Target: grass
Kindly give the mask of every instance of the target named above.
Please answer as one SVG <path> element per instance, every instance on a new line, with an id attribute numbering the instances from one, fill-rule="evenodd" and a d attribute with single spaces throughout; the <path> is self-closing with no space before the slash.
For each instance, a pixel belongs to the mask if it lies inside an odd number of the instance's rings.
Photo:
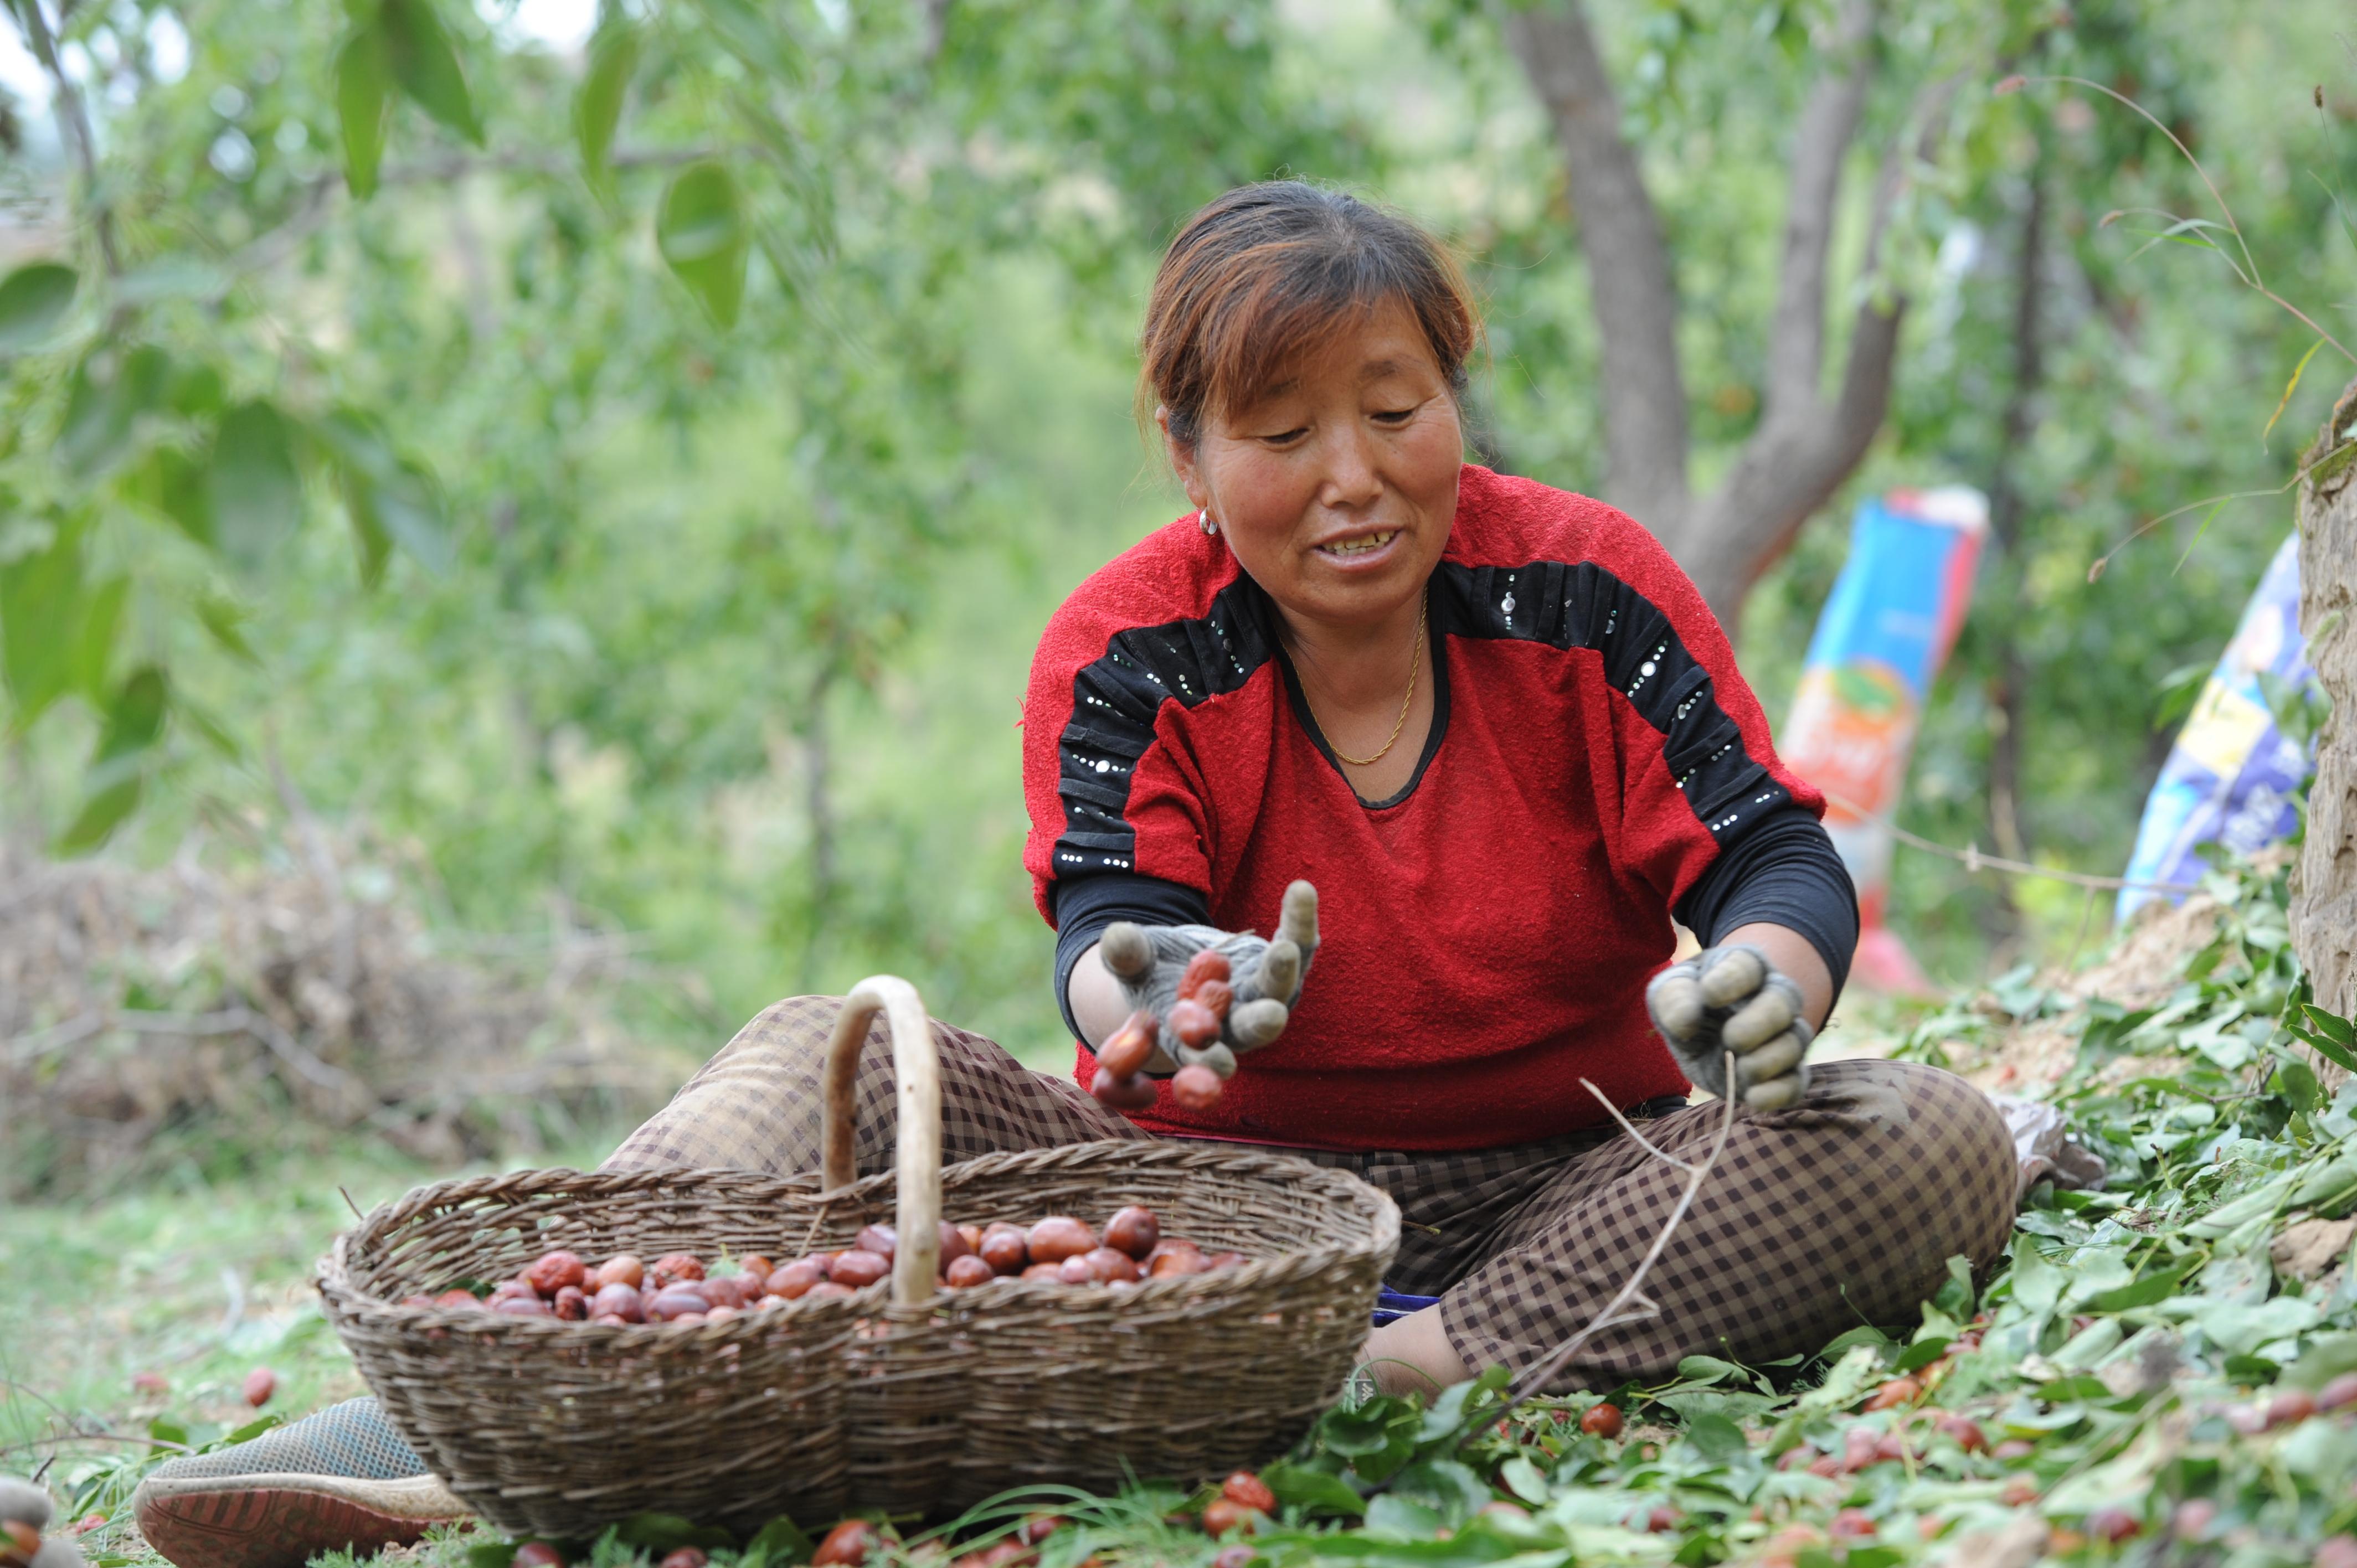
<path id="1" fill-rule="evenodd" d="M 196 1171 L 98 1201 L 0 1206 L 0 1321 L 12 1326 L 0 1341 L 0 1471 L 25 1472 L 55 1453 L 48 1481 L 62 1496 L 95 1485 L 92 1501 L 109 1512 L 144 1455 L 174 1452 L 121 1441 L 48 1442 L 63 1431 L 169 1437 L 198 1446 L 256 1418 L 241 1391 L 250 1370 L 267 1366 L 278 1378 L 266 1411 L 299 1414 L 367 1391 L 320 1312 L 311 1281 L 313 1265 L 358 1206 L 361 1210 L 448 1172 L 362 1145 L 330 1159 L 256 1156 L 240 1177 L 209 1179 Z M 599 1136 L 547 1158 L 546 1164 L 595 1164 L 613 1143 Z M 165 1386 L 152 1393 L 134 1385 L 144 1373 L 161 1376 Z M 102 1555 L 112 1541 L 104 1531 L 85 1543 Z"/>

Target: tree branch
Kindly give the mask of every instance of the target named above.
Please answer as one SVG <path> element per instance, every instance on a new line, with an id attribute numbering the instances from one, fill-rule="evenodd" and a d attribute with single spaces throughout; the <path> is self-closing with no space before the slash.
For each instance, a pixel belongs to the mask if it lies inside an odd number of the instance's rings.
<path id="1" fill-rule="evenodd" d="M 1499 21 L 1549 116 L 1564 156 L 1577 237 L 1587 264 L 1592 306 L 1600 335 L 1607 452 L 1605 495 L 1665 539 L 1675 539 L 1685 526 L 1690 502 L 1687 477 L 1688 433 L 1685 396 L 1676 339 L 1678 307 L 1668 251 L 1634 151 L 1620 132 L 1620 111 L 1580 0 L 1556 0 L 1552 5 L 1501 9 Z"/>
<path id="2" fill-rule="evenodd" d="M 110 277 L 121 274 L 122 267 L 115 242 L 111 211 L 101 195 L 94 132 L 78 87 L 64 69 L 39 0 L 24 0 L 15 8 L 32 54 L 52 81 L 56 114 L 71 146 L 81 173 L 102 261 Z"/>
<path id="3" fill-rule="evenodd" d="M 1868 296 L 1856 309 L 1840 387 L 1830 401 L 1795 374 L 1771 366 L 1770 385 L 1785 389 L 1764 404 L 1761 421 L 1717 489 L 1697 500 L 1692 521 L 1675 553 L 1722 622 L 1732 630 L 1749 586 L 1862 460 L 1887 413 L 1905 298 Z M 1864 272 L 1873 274 L 1892 214 L 1908 184 L 1908 159 L 1928 161 L 1936 151 L 1962 72 L 1936 82 L 1917 103 L 1915 138 L 1900 137 L 1881 164 L 1871 209 Z M 1849 91 L 1846 79 L 1820 85 L 1819 95 Z M 1788 301 L 1798 288 L 1789 278 L 1781 291 Z M 1860 61 L 1850 70 L 1861 77 L 1867 67 Z"/>
<path id="4" fill-rule="evenodd" d="M 1779 406 L 1813 402 L 1818 395 L 1824 346 L 1825 277 L 1842 168 L 1861 117 L 1872 71 L 1870 52 L 1879 12 L 1878 0 L 1846 0 L 1835 22 L 1829 70 L 1803 109 L 1795 135 L 1776 307 L 1770 328 L 1763 404 L 1770 417 Z"/>

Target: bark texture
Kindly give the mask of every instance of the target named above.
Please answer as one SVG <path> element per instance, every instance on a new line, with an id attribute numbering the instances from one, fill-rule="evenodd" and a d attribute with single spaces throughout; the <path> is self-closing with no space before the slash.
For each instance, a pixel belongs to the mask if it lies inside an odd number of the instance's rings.
<path id="1" fill-rule="evenodd" d="M 2290 918 L 2295 948 L 2309 975 L 2317 1004 L 2346 1018 L 2357 1010 L 2357 381 L 2343 393 L 2319 440 L 2302 460 L 2308 475 L 2299 490 L 2301 625 L 2310 660 L 2331 703 L 2331 714 L 2319 736 L 2305 845 L 2294 874 Z"/>
<path id="2" fill-rule="evenodd" d="M 1887 411 L 1904 299 L 1871 298 L 1855 308 L 1836 385 L 1825 387 L 1827 272 L 1843 166 L 1856 140 L 1874 68 L 1879 0 L 1844 0 L 1822 44 L 1823 69 L 1795 126 L 1777 301 L 1770 322 L 1760 423 L 1717 488 L 1698 496 L 1690 488 L 1685 391 L 1676 342 L 1678 299 L 1660 224 L 1582 0 L 1543 0 L 1528 6 L 1499 0 L 1499 21 L 1547 113 L 1562 153 L 1600 338 L 1607 453 L 1604 494 L 1659 536 L 1730 629 L 1747 591 L 1862 459 Z M 1883 158 L 1872 198 L 1867 263 L 1871 270 L 1886 220 L 1904 185 L 1906 158 L 1923 156 L 1957 84 L 1937 83 L 1918 111 L 1923 144 L 1899 137 Z"/>

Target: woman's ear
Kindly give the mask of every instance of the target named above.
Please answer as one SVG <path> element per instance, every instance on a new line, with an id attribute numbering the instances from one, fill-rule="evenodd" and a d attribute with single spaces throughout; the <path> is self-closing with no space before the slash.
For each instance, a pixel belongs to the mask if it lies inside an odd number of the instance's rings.
<path id="1" fill-rule="evenodd" d="M 1208 492 L 1203 485 L 1194 444 L 1181 440 L 1172 434 L 1168 405 L 1157 404 L 1155 421 L 1164 438 L 1167 456 L 1191 503 L 1200 509 L 1208 506 Z"/>

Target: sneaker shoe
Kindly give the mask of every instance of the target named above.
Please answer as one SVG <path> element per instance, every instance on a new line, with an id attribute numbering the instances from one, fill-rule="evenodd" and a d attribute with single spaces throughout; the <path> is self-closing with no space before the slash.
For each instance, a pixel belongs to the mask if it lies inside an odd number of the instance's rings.
<path id="1" fill-rule="evenodd" d="M 395 1433 L 372 1398 L 350 1400 L 233 1446 L 167 1461 L 149 1474 L 133 1495 L 135 1521 L 146 1542 L 178 1568 L 297 1568 L 317 1553 L 348 1548 L 359 1554 L 417 1541 L 432 1524 L 465 1517 L 469 1512 Z"/>

